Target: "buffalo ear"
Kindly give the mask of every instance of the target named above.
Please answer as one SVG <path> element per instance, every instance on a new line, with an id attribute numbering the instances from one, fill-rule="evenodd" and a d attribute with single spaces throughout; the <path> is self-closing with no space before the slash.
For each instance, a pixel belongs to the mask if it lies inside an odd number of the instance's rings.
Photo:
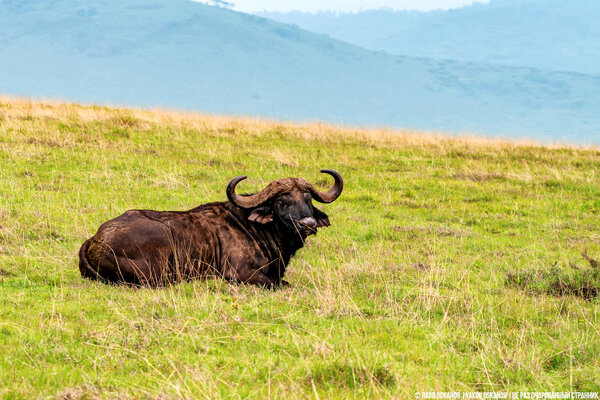
<path id="1" fill-rule="evenodd" d="M 264 224 L 266 224 L 273 221 L 273 215 L 269 208 L 265 207 L 260 207 L 253 210 L 252 211 L 248 217 L 248 220 L 259 223 Z"/>
<path id="2" fill-rule="evenodd" d="M 324 213 L 324 212 L 313 206 L 313 215 L 317 222 L 317 227 L 326 227 L 330 226 L 330 222 L 328 218 L 328 215 Z"/>

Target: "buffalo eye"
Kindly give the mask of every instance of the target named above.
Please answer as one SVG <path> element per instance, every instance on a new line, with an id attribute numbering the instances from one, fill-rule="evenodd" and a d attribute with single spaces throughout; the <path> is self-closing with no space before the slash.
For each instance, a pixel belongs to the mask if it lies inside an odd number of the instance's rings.
<path id="1" fill-rule="evenodd" d="M 307 193 L 304 197 L 304 199 L 306 203 L 310 203 L 312 199 L 312 196 L 311 195 Z"/>
<path id="2" fill-rule="evenodd" d="M 285 206 L 285 204 L 283 200 L 279 199 L 276 202 L 277 207 L 280 208 L 284 208 Z"/>

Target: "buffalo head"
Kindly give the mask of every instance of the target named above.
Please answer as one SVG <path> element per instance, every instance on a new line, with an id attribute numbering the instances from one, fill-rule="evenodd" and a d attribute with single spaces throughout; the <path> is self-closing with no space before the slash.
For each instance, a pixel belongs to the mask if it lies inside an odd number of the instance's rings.
<path id="1" fill-rule="evenodd" d="M 312 204 L 313 199 L 322 203 L 331 203 L 341 194 L 343 187 L 343 180 L 339 173 L 333 170 L 324 169 L 320 172 L 331 175 L 335 180 L 333 187 L 325 192 L 318 191 L 308 182 L 301 178 L 287 178 L 275 180 L 259 193 L 247 196 L 240 196 L 235 191 L 236 185 L 248 177 L 240 176 L 235 178 L 227 185 L 227 195 L 230 202 L 239 207 L 248 210 L 248 219 L 259 224 L 275 223 L 291 233 L 296 233 L 303 239 L 309 235 L 316 233 L 317 228 L 331 225 L 327 215 Z"/>

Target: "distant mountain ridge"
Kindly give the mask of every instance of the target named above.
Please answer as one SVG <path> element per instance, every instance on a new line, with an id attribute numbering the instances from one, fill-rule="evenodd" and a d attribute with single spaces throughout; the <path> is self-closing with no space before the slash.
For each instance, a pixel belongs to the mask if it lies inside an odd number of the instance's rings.
<path id="1" fill-rule="evenodd" d="M 489 66 L 395 56 L 369 51 L 341 41 L 255 16 L 182 0 L 99 0 L 92 3 L 84 0 L 0 0 L 0 93 L 86 102 L 184 109 L 223 114 L 252 115 L 299 121 L 314 120 L 356 125 L 403 127 L 417 129 L 463 132 L 600 144 L 600 77 L 582 74 L 545 72 L 532 69 Z"/>
<path id="2" fill-rule="evenodd" d="M 414 11 L 394 11 L 390 9 L 375 10 L 356 13 L 338 13 L 324 12 L 313 14 L 296 12 L 286 13 L 257 13 L 263 16 L 352 43 L 373 50 L 383 50 L 393 54 L 512 66 L 529 67 L 558 71 L 569 71 L 600 75 L 600 2 L 596 0 L 492 0 L 488 3 L 476 3 L 462 8 L 445 11 L 420 12 Z"/>

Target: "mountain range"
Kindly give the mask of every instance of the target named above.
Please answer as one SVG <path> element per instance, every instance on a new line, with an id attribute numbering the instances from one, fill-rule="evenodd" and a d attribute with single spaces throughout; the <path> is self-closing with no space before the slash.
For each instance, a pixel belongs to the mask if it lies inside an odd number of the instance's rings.
<path id="1" fill-rule="evenodd" d="M 586 143 L 600 143 L 600 76 L 580 73 L 543 71 L 537 68 L 522 68 L 396 55 L 368 50 L 327 36 L 257 16 L 183 0 L 0 0 L 0 93 L 39 98 L 52 98 L 91 103 L 173 108 L 232 115 L 252 115 L 296 121 L 314 120 L 353 125 L 386 126 L 453 132 L 462 132 Z"/>
<path id="2" fill-rule="evenodd" d="M 441 59 L 450 59 L 476 63 L 495 64 L 600 75 L 600 4 L 597 0 L 492 0 L 486 3 L 477 3 L 457 9 L 424 12 L 414 11 L 395 11 L 391 9 L 372 10 L 356 13 L 321 12 L 317 13 L 292 12 L 288 13 L 266 12 L 257 14 L 274 20 L 291 24 L 372 50 L 382 50 L 392 54 Z"/>

